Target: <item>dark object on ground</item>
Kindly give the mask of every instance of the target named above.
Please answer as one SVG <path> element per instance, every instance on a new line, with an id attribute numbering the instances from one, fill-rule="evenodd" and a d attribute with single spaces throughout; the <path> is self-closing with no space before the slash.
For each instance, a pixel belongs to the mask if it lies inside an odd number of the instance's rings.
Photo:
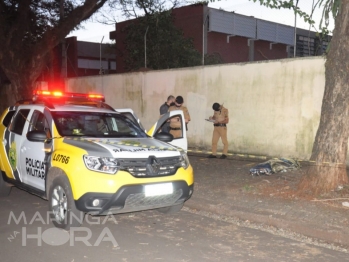
<path id="1" fill-rule="evenodd" d="M 274 173 L 282 172 L 286 172 L 289 170 L 299 169 L 301 167 L 298 161 L 294 159 L 286 158 L 275 158 L 259 164 L 250 169 L 250 173 L 252 176 L 257 175 L 257 176 L 264 175 L 270 175 Z"/>

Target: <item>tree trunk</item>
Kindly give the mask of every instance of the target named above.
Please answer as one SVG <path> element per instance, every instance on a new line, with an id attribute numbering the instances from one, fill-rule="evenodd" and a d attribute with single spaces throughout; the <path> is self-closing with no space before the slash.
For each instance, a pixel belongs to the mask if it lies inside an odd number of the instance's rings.
<path id="1" fill-rule="evenodd" d="M 42 66 L 32 63 L 38 67 L 33 66 L 33 67 L 28 66 L 25 62 L 22 63 L 18 63 L 18 67 L 22 67 L 23 68 L 27 67 L 29 70 L 20 69 L 21 74 L 14 70 L 8 70 L 6 67 L 4 71 L 8 78 L 10 82 L 9 87 L 11 91 L 5 91 L 8 95 L 5 101 L 8 103 L 13 100 L 16 101 L 24 99 L 28 99 L 32 98 L 34 88 L 36 84 L 36 80 L 40 74 Z M 7 104 L 8 107 L 14 104 L 12 102 L 11 104 Z M 39 61 L 41 63 L 45 63 L 40 61 Z"/>
<path id="2" fill-rule="evenodd" d="M 321 112 L 320 122 L 315 139 L 312 152 L 311 159 L 316 164 L 307 167 L 306 173 L 299 185 L 299 192 L 302 194 L 309 194 L 315 196 L 319 194 L 328 192 L 334 189 L 339 185 L 348 184 L 348 177 L 346 171 L 346 162 L 348 145 L 349 129 L 349 50 L 349 0 L 342 0 L 342 6 L 340 11 L 335 20 L 335 28 L 332 39 L 330 44 L 330 48 L 325 65 L 325 74 L 326 80 Z"/>
<path id="3" fill-rule="evenodd" d="M 0 115 L 8 106 L 13 105 L 14 105 L 17 100 L 15 96 L 13 95 L 15 91 L 14 90 L 10 84 L 5 84 L 1 86 L 0 87 L 0 98 L 1 96 L 0 105 Z"/>

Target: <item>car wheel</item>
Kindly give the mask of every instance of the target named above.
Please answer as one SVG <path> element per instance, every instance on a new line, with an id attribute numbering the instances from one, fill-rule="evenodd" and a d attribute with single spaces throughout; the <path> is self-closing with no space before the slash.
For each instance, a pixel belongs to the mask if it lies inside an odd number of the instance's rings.
<path id="1" fill-rule="evenodd" d="M 49 191 L 49 195 L 48 199 L 49 203 L 49 209 L 53 224 L 57 227 L 68 230 L 71 227 L 78 227 L 82 224 L 84 217 L 84 213 L 80 211 L 76 208 L 68 178 L 64 174 L 55 178 L 52 183 Z"/>
<path id="2" fill-rule="evenodd" d="M 4 180 L 2 175 L 0 173 L 0 197 L 4 197 L 8 196 L 11 190 L 11 186 L 8 185 Z"/>
<path id="3" fill-rule="evenodd" d="M 184 204 L 185 203 L 182 203 L 177 205 L 166 207 L 165 207 L 157 209 L 160 212 L 166 214 L 171 214 L 179 212 L 182 208 Z"/>

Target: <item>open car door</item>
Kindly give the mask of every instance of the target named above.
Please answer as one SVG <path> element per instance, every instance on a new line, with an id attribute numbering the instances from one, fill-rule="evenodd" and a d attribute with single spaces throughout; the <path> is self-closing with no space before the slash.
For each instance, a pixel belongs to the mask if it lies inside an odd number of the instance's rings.
<path id="1" fill-rule="evenodd" d="M 167 121 L 171 121 L 171 119 L 176 121 L 180 121 L 181 123 L 181 130 L 179 130 L 179 133 L 181 133 L 179 137 L 175 138 L 170 142 L 169 143 L 173 145 L 181 148 L 187 151 L 188 147 L 188 145 L 186 133 L 186 126 L 183 111 L 181 110 L 175 110 L 168 112 L 160 117 L 160 118 L 150 129 L 147 133 L 149 136 L 154 137 L 155 134 L 161 132 L 161 128 Z"/>
<path id="2" fill-rule="evenodd" d="M 115 110 L 128 118 L 132 121 L 137 124 L 146 132 L 145 128 L 144 128 L 136 114 L 134 112 L 131 108 L 124 108 L 120 109 L 115 109 Z"/>
<path id="3" fill-rule="evenodd" d="M 183 112 L 182 110 L 176 110 L 169 112 L 165 114 L 153 125 L 151 129 L 147 132 L 141 123 L 139 119 L 131 108 L 124 108 L 122 109 L 114 109 L 118 112 L 124 115 L 134 122 L 138 124 L 149 136 L 154 137 L 155 134 L 161 132 L 161 128 L 166 122 L 172 118 L 177 118 L 180 122 L 181 120 L 181 127 L 185 127 L 185 121 L 184 117 Z M 175 138 L 168 144 L 173 144 L 171 145 L 177 146 L 187 151 L 188 145 L 186 133 L 186 128 L 182 129 L 181 132 L 181 136 L 177 138 Z"/>

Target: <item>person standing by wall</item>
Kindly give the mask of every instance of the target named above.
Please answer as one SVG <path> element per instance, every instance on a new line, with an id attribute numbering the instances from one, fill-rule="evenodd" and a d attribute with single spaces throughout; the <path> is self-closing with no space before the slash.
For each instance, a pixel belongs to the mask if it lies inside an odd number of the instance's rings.
<path id="1" fill-rule="evenodd" d="M 229 121 L 228 109 L 224 107 L 218 103 L 214 103 L 212 107 L 214 111 L 214 115 L 209 117 L 210 120 L 214 120 L 214 128 L 212 138 L 212 154 L 207 157 L 210 158 L 216 158 L 217 149 L 217 145 L 219 140 L 220 137 L 221 139 L 224 147 L 223 148 L 223 153 L 220 157 L 220 159 L 224 159 L 227 158 L 228 147 L 227 132 L 227 125 Z"/>
<path id="2" fill-rule="evenodd" d="M 190 115 L 188 111 L 187 107 L 183 106 L 184 100 L 182 96 L 177 96 L 175 100 L 175 105 L 171 106 L 170 107 L 168 111 L 178 110 L 182 110 L 184 115 L 186 126 L 190 120 Z M 175 138 L 182 137 L 182 129 L 187 127 L 182 127 L 180 118 L 178 117 L 172 117 L 170 121 L 170 132 L 173 136 Z"/>
<path id="3" fill-rule="evenodd" d="M 170 106 L 173 105 L 174 105 L 175 97 L 173 95 L 169 95 L 171 96 L 168 96 L 167 101 L 163 104 L 161 105 L 159 109 L 160 113 L 160 117 L 166 113 L 168 112 Z M 169 122 L 166 122 L 162 127 L 162 131 L 165 132 L 169 133 L 170 131 L 170 126 Z"/>

